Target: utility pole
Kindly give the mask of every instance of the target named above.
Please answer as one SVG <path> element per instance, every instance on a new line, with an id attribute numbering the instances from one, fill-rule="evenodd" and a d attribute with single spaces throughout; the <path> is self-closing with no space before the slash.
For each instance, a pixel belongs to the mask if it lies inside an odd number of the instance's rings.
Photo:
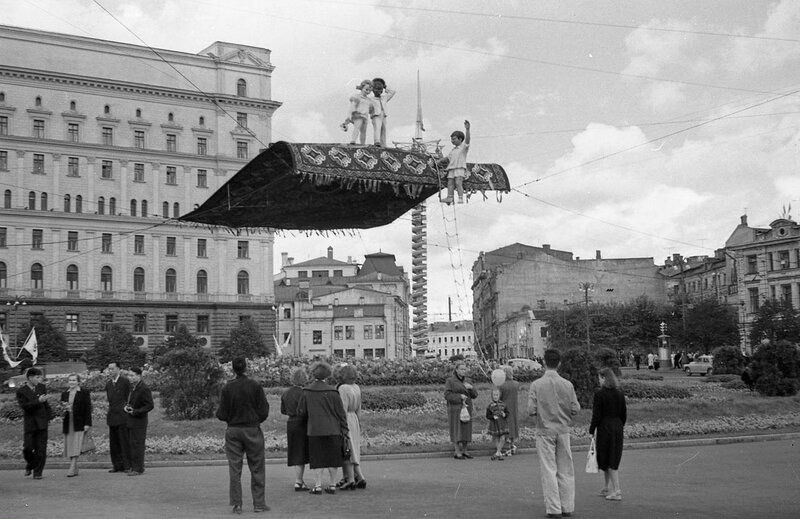
<path id="1" fill-rule="evenodd" d="M 593 284 L 590 282 L 583 282 L 579 284 L 580 291 L 581 289 L 584 293 L 585 311 L 586 347 L 587 345 L 587 350 L 590 350 L 590 328 L 589 305 L 589 291 L 593 289 Z"/>

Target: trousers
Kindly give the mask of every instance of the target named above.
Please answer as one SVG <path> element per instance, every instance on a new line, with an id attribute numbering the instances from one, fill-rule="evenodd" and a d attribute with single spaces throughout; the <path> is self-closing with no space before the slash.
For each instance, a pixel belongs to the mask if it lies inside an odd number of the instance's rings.
<path id="1" fill-rule="evenodd" d="M 128 434 L 130 451 L 129 452 L 130 467 L 133 472 L 144 472 L 144 463 L 147 427 L 138 427 L 136 428 L 127 428 Z"/>
<path id="2" fill-rule="evenodd" d="M 47 452 L 48 429 L 42 429 L 25 431 L 23 438 L 23 456 L 26 463 L 26 471 L 32 471 L 34 476 L 41 476 L 45 465 Z"/>
<path id="3" fill-rule="evenodd" d="M 573 513 L 574 509 L 575 492 L 574 469 L 569 433 L 554 435 L 536 435 L 536 448 L 538 453 L 544 500 L 547 514 Z"/>
<path id="4" fill-rule="evenodd" d="M 228 426 L 225 435 L 225 451 L 229 466 L 229 492 L 230 500 L 229 504 L 233 506 L 242 506 L 242 490 L 241 481 L 243 458 L 246 454 L 248 466 L 251 474 L 251 491 L 254 508 L 266 508 L 265 493 L 265 452 L 263 432 L 260 427 L 244 427 Z"/>
<path id="5" fill-rule="evenodd" d="M 130 451 L 128 431 L 125 424 L 109 426 L 109 446 L 110 456 L 113 468 L 118 471 L 125 471 L 129 470 L 131 466 L 130 461 Z"/>

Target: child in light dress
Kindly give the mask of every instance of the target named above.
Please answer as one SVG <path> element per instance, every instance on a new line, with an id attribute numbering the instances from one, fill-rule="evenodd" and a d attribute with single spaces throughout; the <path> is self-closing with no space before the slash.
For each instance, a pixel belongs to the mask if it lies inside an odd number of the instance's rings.
<path id="1" fill-rule="evenodd" d="M 489 426 L 488 430 L 493 439 L 496 450 L 495 454 L 491 456 L 491 460 L 498 460 L 502 461 L 504 459 L 502 449 L 509 431 L 507 422 L 508 412 L 505 404 L 500 398 L 500 389 L 496 387 L 492 391 L 492 401 L 488 406 L 486 412 L 486 417 L 489 422 Z"/>
<path id="2" fill-rule="evenodd" d="M 466 161 L 470 143 L 470 124 L 468 120 L 464 120 L 465 132 L 455 131 L 451 134 L 451 142 L 454 147 L 446 158 L 441 159 L 438 164 L 446 170 L 448 182 L 448 196 L 441 201 L 448 204 L 453 203 L 454 190 L 457 189 L 458 195 L 458 204 L 463 203 L 463 181 L 466 175 Z"/>
<path id="3" fill-rule="evenodd" d="M 350 97 L 350 111 L 348 116 L 340 126 L 343 131 L 347 131 L 349 123 L 353 123 L 353 127 L 350 144 L 356 144 L 357 139 L 361 145 L 365 145 L 366 139 L 366 129 L 371 117 L 374 112 L 373 99 L 368 96 L 372 91 L 372 82 L 366 78 L 356 88 L 360 94 Z"/>

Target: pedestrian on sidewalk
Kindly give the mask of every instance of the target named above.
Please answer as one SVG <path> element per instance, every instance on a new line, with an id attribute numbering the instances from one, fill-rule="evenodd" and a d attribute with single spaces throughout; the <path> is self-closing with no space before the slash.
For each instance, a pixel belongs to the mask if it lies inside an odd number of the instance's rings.
<path id="1" fill-rule="evenodd" d="M 532 383 L 529 390 L 528 414 L 535 417 L 536 429 L 535 435 L 537 451 L 539 458 L 544 501 L 548 518 L 571 516 L 574 510 L 575 492 L 574 471 L 569 432 L 573 417 L 579 412 L 580 408 L 572 383 L 561 377 L 557 371 L 561 357 L 556 349 L 547 349 L 544 355 L 546 369 L 544 375 Z"/>
<path id="2" fill-rule="evenodd" d="M 264 437 L 260 425 L 268 417 L 269 407 L 263 390 L 259 384 L 246 376 L 246 360 L 240 356 L 232 360 L 232 367 L 236 378 L 226 384 L 221 393 L 220 404 L 216 414 L 218 419 L 228 424 L 225 434 L 225 451 L 229 466 L 229 503 L 232 507 L 232 513 L 242 514 L 242 493 L 241 480 L 243 456 L 247 455 L 247 461 L 251 476 L 251 491 L 255 513 L 269 511 L 265 498 L 265 454 Z"/>
<path id="3" fill-rule="evenodd" d="M 47 456 L 48 426 L 50 413 L 50 407 L 45 386 L 43 382 L 43 373 L 39 368 L 31 367 L 26 370 L 26 382 L 17 391 L 16 396 L 18 404 L 22 408 L 24 417 L 23 428 L 24 433 L 23 442 L 23 456 L 26 462 L 25 477 L 33 475 L 33 479 L 41 479 Z"/>
<path id="4" fill-rule="evenodd" d="M 514 378 L 514 372 L 513 367 L 506 365 L 501 368 L 505 371 L 506 380 L 500 387 L 501 394 L 500 399 L 505 403 L 508 413 L 507 420 L 508 430 L 507 443 L 508 447 L 504 454 L 510 456 L 516 453 L 517 447 L 515 441 L 519 438 L 518 415 L 518 399 L 519 383 Z"/>
<path id="5" fill-rule="evenodd" d="M 492 389 L 492 400 L 487 407 L 486 413 L 486 417 L 489 423 L 488 430 L 493 439 L 495 447 L 495 454 L 490 457 L 492 461 L 498 460 L 501 461 L 505 458 L 502 449 L 508 435 L 508 421 L 507 423 L 508 411 L 506 405 L 501 399 L 501 392 L 500 388 L 496 387 Z"/>
<path id="6" fill-rule="evenodd" d="M 131 389 L 124 410 L 127 414 L 126 427 L 128 431 L 130 450 L 130 460 L 131 468 L 127 476 L 138 476 L 144 473 L 144 460 L 148 422 L 148 413 L 153 410 L 154 406 L 151 390 L 142 380 L 142 369 L 138 367 L 133 367 L 130 375 Z"/>
<path id="7" fill-rule="evenodd" d="M 612 369 L 606 367 L 599 370 L 599 377 L 600 389 L 595 392 L 593 402 L 593 412 L 589 430 L 590 436 L 597 432 L 596 445 L 596 452 L 598 468 L 604 472 L 605 484 L 599 494 L 609 500 L 620 501 L 622 497 L 619 481 L 618 471 L 623 449 L 623 429 L 626 422 L 626 404 L 624 394 L 620 389 L 618 380 Z"/>
<path id="8" fill-rule="evenodd" d="M 107 371 L 110 377 L 106 384 L 105 389 L 108 402 L 108 408 L 106 421 L 109 429 L 109 452 L 112 464 L 111 473 L 122 472 L 130 472 L 130 452 L 129 437 L 127 429 L 127 416 L 124 409 L 130 390 L 130 381 L 121 374 L 121 365 L 119 361 L 113 361 L 108 364 Z"/>
<path id="9" fill-rule="evenodd" d="M 306 491 L 310 490 L 304 481 L 305 465 L 309 463 L 307 427 L 306 417 L 299 415 L 297 411 L 298 404 L 302 394 L 303 387 L 308 381 L 307 373 L 303 367 L 298 366 L 291 371 L 290 380 L 292 386 L 281 395 L 281 413 L 288 416 L 286 427 L 287 435 L 287 465 L 294 467 L 295 473 L 294 491 Z"/>
<path id="10" fill-rule="evenodd" d="M 61 394 L 61 404 L 67 406 L 67 410 L 64 416 L 62 429 L 65 443 L 64 450 L 64 456 L 70 459 L 70 467 L 66 477 L 74 477 L 78 475 L 77 463 L 83 447 L 85 434 L 89 434 L 92 424 L 92 405 L 89 391 L 83 390 L 80 386 L 80 378 L 75 372 L 68 376 L 68 389 Z"/>
<path id="11" fill-rule="evenodd" d="M 461 360 L 456 362 L 453 375 L 446 380 L 444 396 L 447 403 L 450 438 L 455 450 L 454 458 L 461 460 L 474 458 L 468 451 L 468 446 L 472 438 L 472 423 L 474 415 L 473 404 L 473 399 L 477 398 L 478 394 L 467 375 L 467 367 L 465 361 Z"/>

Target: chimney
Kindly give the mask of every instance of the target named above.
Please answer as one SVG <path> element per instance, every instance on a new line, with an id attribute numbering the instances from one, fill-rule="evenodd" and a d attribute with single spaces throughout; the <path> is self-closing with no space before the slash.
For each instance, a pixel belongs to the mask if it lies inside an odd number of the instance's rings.
<path id="1" fill-rule="evenodd" d="M 293 257 L 289 257 L 288 259 L 287 257 L 287 266 L 291 266 L 293 263 L 294 258 Z"/>
<path id="2" fill-rule="evenodd" d="M 547 251 L 549 251 L 551 247 L 550 244 L 542 244 L 542 248 Z"/>
<path id="3" fill-rule="evenodd" d="M 742 215 L 741 218 L 741 225 L 747 226 L 748 225 L 747 220 L 747 215 Z"/>
<path id="4" fill-rule="evenodd" d="M 288 253 L 286 252 L 282 252 L 281 255 L 281 266 L 283 267 L 287 266 L 288 262 Z"/>
<path id="5" fill-rule="evenodd" d="M 680 254 L 678 253 L 673 253 L 673 264 L 678 265 L 682 262 L 682 259 Z"/>
<path id="6" fill-rule="evenodd" d="M 596 250 L 596 260 L 600 260 L 602 259 L 601 255 L 601 251 L 600 250 Z"/>
<path id="7" fill-rule="evenodd" d="M 347 258 L 347 262 L 348 264 L 352 263 L 352 257 L 348 255 Z"/>
<path id="8" fill-rule="evenodd" d="M 331 260 L 333 259 L 333 247 L 331 246 L 330 245 L 327 249 L 327 258 Z"/>

